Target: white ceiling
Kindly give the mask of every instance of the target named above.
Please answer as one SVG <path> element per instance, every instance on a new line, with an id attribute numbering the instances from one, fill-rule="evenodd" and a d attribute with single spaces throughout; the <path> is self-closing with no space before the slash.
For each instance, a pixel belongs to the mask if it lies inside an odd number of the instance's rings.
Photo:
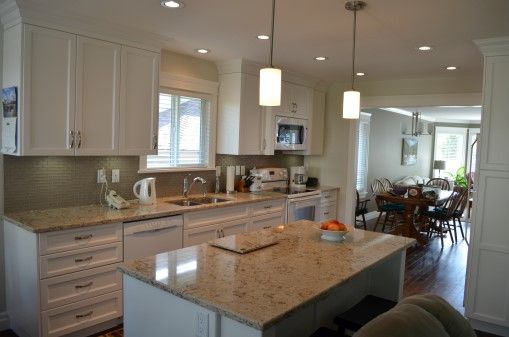
<path id="1" fill-rule="evenodd" d="M 432 106 L 434 107 L 392 108 L 382 108 L 380 109 L 406 115 L 411 116 L 413 112 L 420 112 L 423 119 L 433 122 L 454 123 L 475 124 L 479 124 L 481 120 L 481 106 Z M 370 110 L 366 110 L 366 112 L 376 113 L 377 109 L 372 109 Z"/>
<path id="2" fill-rule="evenodd" d="M 472 76 L 480 79 L 482 71 L 482 57 L 471 40 L 492 37 L 509 35 L 509 0 L 367 0 L 368 6 L 358 16 L 358 70 L 369 74 L 360 81 L 371 80 L 444 76 Z M 158 0 L 16 0 L 21 8 L 35 7 L 72 16 L 81 19 L 93 19 L 97 24 L 106 23 L 121 29 L 135 28 L 163 39 L 165 48 L 215 61 L 241 57 L 262 63 L 267 63 L 269 42 L 256 40 L 256 35 L 269 32 L 271 0 L 183 0 L 185 8 L 174 10 L 162 8 Z M 352 29 L 352 14 L 344 9 L 345 0 L 277 0 L 275 48 L 274 64 L 328 81 L 349 81 Z M 424 55 L 418 53 L 416 47 L 424 44 L 434 45 L 434 51 Z M 203 57 L 193 52 L 197 48 L 209 48 L 213 52 Z M 460 67 L 454 74 L 444 72 L 443 67 L 451 64 Z M 330 60 L 319 63 L 312 59 L 318 55 L 326 55 Z"/>

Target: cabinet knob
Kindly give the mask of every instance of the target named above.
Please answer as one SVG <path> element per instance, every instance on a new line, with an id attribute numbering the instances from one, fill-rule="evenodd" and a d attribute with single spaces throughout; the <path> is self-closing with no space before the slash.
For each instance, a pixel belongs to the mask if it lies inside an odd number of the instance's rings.
<path id="1" fill-rule="evenodd" d="M 81 148 L 82 140 L 81 130 L 80 132 L 78 129 L 77 134 L 77 148 Z"/>
<path id="2" fill-rule="evenodd" d="M 158 138 L 156 134 L 154 132 L 153 137 L 153 149 L 156 150 L 158 149 Z"/>

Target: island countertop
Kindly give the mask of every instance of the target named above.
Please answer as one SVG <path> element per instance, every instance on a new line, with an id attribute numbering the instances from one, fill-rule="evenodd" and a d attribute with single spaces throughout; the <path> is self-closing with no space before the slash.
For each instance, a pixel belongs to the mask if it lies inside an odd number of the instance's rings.
<path id="1" fill-rule="evenodd" d="M 360 230 L 352 229 L 343 242 L 330 242 L 321 240 L 319 232 L 315 227 L 316 223 L 303 220 L 268 230 L 260 231 L 260 235 L 274 235 L 280 240 L 278 244 L 242 255 L 219 248 L 204 244 L 127 262 L 119 267 L 122 272 L 132 277 L 254 328 L 262 330 L 274 325 L 300 308 L 324 295 L 365 270 L 414 244 L 414 239 Z M 245 234 L 236 235 L 234 240 L 241 240 Z"/>

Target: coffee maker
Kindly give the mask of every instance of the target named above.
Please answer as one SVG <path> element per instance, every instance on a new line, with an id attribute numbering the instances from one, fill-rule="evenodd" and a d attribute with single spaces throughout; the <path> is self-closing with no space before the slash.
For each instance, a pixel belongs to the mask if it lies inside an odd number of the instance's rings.
<path id="1" fill-rule="evenodd" d="M 296 190 L 305 190 L 308 177 L 307 176 L 306 171 L 304 166 L 293 166 L 295 167 L 290 167 L 290 188 Z"/>

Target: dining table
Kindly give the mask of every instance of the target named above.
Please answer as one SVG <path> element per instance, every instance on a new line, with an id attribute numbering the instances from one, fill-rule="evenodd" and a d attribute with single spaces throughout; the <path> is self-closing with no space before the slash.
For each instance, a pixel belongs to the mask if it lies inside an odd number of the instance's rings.
<path id="1" fill-rule="evenodd" d="M 419 197 L 410 197 L 406 194 L 402 196 L 389 193 L 390 192 L 383 192 L 376 195 L 376 199 L 386 203 L 400 204 L 404 206 L 403 218 L 404 218 L 402 225 L 396 227 L 391 234 L 414 238 L 421 245 L 425 245 L 426 241 L 417 228 L 416 228 L 414 220 L 415 211 L 418 206 L 421 210 L 430 206 L 437 206 L 442 205 L 450 198 L 454 191 L 441 190 L 436 198 L 432 199 L 423 196 Z"/>

